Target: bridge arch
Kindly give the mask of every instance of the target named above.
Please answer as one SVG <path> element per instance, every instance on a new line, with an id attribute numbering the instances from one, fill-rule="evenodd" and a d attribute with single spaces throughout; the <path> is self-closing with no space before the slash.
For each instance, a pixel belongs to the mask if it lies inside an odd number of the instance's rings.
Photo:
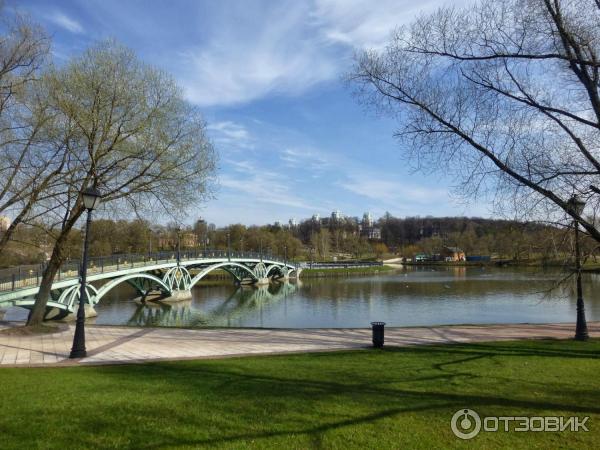
<path id="1" fill-rule="evenodd" d="M 186 290 L 190 288 L 191 276 L 187 268 L 182 266 L 176 266 L 169 269 L 163 278 L 165 284 L 170 287 L 171 291 L 176 290 Z"/>
<path id="2" fill-rule="evenodd" d="M 123 282 L 127 282 L 131 285 L 143 296 L 147 295 L 152 290 L 151 287 L 157 288 L 166 294 L 171 293 L 172 289 L 159 278 L 153 275 L 145 273 L 133 273 L 114 279 L 113 279 L 101 287 L 97 292 L 93 299 L 93 303 L 98 304 L 102 297 L 112 289 Z M 133 282 L 135 280 L 147 280 L 151 282 L 145 285 Z"/>
<path id="3" fill-rule="evenodd" d="M 226 262 L 218 263 L 210 266 L 203 269 L 195 276 L 191 279 L 190 284 L 190 288 L 196 284 L 209 273 L 217 269 L 222 269 L 226 271 L 231 274 L 239 281 L 241 281 L 241 278 L 235 274 L 235 272 L 231 269 L 237 269 L 244 273 L 246 273 L 254 280 L 258 279 L 255 273 L 251 268 L 242 264 L 228 261 Z"/>
<path id="4" fill-rule="evenodd" d="M 272 272 L 277 271 L 281 273 L 283 273 L 283 266 L 279 266 L 279 265 L 274 264 L 272 265 L 271 265 L 266 268 L 266 272 L 265 277 L 268 277 L 271 273 Z"/>
<path id="5" fill-rule="evenodd" d="M 80 290 L 81 284 L 77 284 L 72 286 L 71 286 L 63 291 L 56 302 L 61 305 L 63 305 L 68 311 L 73 312 L 75 303 L 79 301 L 80 295 Z M 93 304 L 93 302 L 98 292 L 94 286 L 87 284 L 86 287 L 86 291 L 89 304 Z"/>
<path id="6" fill-rule="evenodd" d="M 267 277 L 267 268 L 263 262 L 260 262 L 255 265 L 253 270 L 254 272 L 254 276 L 258 279 L 262 279 Z"/>

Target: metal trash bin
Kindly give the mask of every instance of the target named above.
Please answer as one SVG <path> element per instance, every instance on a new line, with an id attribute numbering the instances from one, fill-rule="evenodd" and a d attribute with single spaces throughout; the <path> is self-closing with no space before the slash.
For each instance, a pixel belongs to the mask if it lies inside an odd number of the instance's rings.
<path id="1" fill-rule="evenodd" d="M 382 348 L 384 344 L 384 330 L 385 322 L 371 322 L 372 330 L 372 340 L 374 348 Z"/>

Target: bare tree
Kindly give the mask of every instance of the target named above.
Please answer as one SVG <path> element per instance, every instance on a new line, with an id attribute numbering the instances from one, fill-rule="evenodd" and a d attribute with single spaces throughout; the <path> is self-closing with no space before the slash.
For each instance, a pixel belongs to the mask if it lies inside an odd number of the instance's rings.
<path id="1" fill-rule="evenodd" d="M 383 113 L 395 116 L 401 125 L 396 135 L 405 146 L 408 157 L 421 169 L 451 171 L 461 179 L 461 192 L 467 195 L 495 192 L 498 205 L 511 204 L 512 208 L 533 218 L 558 219 L 568 216 L 579 221 L 591 237 L 600 242 L 600 231 L 594 219 L 600 203 L 600 3 L 593 0 L 484 0 L 462 9 L 447 7 L 417 20 L 410 26 L 398 29 L 383 52 L 367 51 L 357 56 L 354 72 L 348 78 L 355 82 L 360 98 Z M 574 193 L 584 199 L 588 206 L 584 215 L 580 215 L 569 206 L 568 200 Z"/>
<path id="2" fill-rule="evenodd" d="M 33 325 L 42 322 L 54 277 L 65 257 L 64 250 L 69 234 L 84 212 L 80 191 L 90 186 L 100 188 L 105 206 L 125 211 L 160 211 L 175 215 L 179 215 L 205 197 L 215 168 L 215 156 L 213 148 L 205 132 L 205 124 L 198 111 L 184 100 L 180 89 L 170 76 L 139 61 L 131 51 L 113 42 L 101 42 L 62 68 L 48 70 L 42 79 L 39 98 L 47 105 L 55 117 L 46 133 L 56 148 L 67 148 L 67 155 L 63 171 L 64 183 L 47 190 L 47 201 L 39 203 L 44 210 L 51 211 L 46 220 L 55 220 L 50 225 L 54 234 L 55 242 L 51 258 L 43 275 L 39 293 L 27 324 Z"/>
<path id="3" fill-rule="evenodd" d="M 50 118 L 45 107 L 36 107 L 31 104 L 31 87 L 37 80 L 40 70 L 45 63 L 49 47 L 49 40 L 41 29 L 26 18 L 18 14 L 8 15 L 2 10 L 4 35 L 0 36 L 0 213 L 11 213 L 14 217 L 8 230 L 0 236 L 0 251 L 4 248 L 19 224 L 29 217 L 34 205 L 61 172 L 61 163 L 60 150 L 49 151 L 42 145 L 43 139 L 42 132 L 44 125 Z"/>

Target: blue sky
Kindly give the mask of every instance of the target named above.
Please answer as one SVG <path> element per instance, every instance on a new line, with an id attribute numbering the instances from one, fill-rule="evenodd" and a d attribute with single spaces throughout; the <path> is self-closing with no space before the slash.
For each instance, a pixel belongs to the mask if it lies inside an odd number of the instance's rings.
<path id="1" fill-rule="evenodd" d="M 430 11 L 443 4 L 441 0 L 410 1 L 406 0 L 222 1 L 132 1 L 92 0 L 70 1 L 14 0 L 7 5 L 27 13 L 46 28 L 53 38 L 53 54 L 58 63 L 100 39 L 114 38 L 135 50 L 142 59 L 170 72 L 183 87 L 188 100 L 202 108 L 213 140 L 220 156 L 216 198 L 192 212 L 189 220 L 200 216 L 219 225 L 230 223 L 261 224 L 309 217 L 314 213 L 327 216 L 336 208 L 349 215 L 359 215 L 368 210 L 377 217 L 388 211 L 397 216 L 453 215 L 490 216 L 486 203 L 463 204 L 449 195 L 452 178 L 429 177 L 413 173 L 402 158 L 402 150 L 393 137 L 395 123 L 366 110 L 353 97 L 350 88 L 341 81 L 341 76 L 351 68 L 353 51 L 382 48 L 394 27 L 408 22 L 420 12 Z"/>

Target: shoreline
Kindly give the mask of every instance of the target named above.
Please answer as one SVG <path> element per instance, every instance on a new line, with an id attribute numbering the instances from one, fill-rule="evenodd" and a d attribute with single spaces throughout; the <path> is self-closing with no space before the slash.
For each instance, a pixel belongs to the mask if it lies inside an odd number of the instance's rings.
<path id="1" fill-rule="evenodd" d="M 544 269 L 557 268 L 565 268 L 565 265 L 561 263 L 552 263 L 548 264 L 532 262 L 501 261 L 494 261 L 484 262 L 474 261 L 448 262 L 440 261 L 418 262 L 411 262 L 401 263 L 400 265 L 409 267 L 484 267 L 507 268 L 511 267 L 518 268 Z M 600 264 L 593 264 L 582 267 L 582 272 L 593 273 L 600 273 Z"/>
<path id="2" fill-rule="evenodd" d="M 361 267 L 355 267 L 323 268 L 307 268 L 303 269 L 300 275 L 300 279 L 307 278 L 316 278 L 339 277 L 350 276 L 354 275 L 358 276 L 365 275 L 374 275 L 382 273 L 388 273 L 400 269 L 400 267 L 395 267 L 391 265 L 381 265 L 383 266 Z"/>

